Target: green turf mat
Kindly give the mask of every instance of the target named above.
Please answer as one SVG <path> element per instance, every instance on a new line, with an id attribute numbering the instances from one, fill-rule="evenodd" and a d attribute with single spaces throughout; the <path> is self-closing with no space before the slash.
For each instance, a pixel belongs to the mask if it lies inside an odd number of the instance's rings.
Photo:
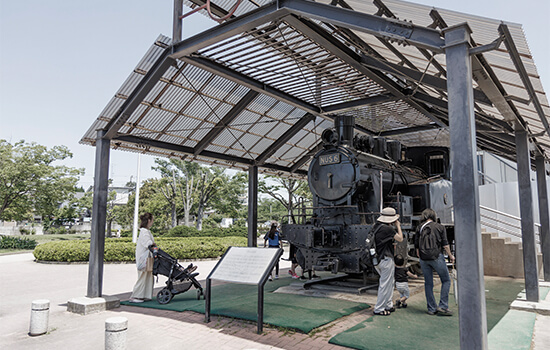
<path id="1" fill-rule="evenodd" d="M 454 297 L 451 293 L 449 300 L 451 309 L 455 311 L 453 317 L 426 315 L 426 303 L 424 293 L 420 293 L 410 298 L 406 309 L 399 309 L 389 317 L 377 316 L 371 317 L 350 329 L 343 332 L 330 339 L 330 343 L 358 349 L 460 349 L 459 336 L 458 313 L 457 308 L 454 304 Z M 510 304 L 523 288 L 523 284 L 518 280 L 508 279 L 495 279 L 489 278 L 485 280 L 488 330 L 492 329 L 507 312 Z M 435 300 L 439 300 L 439 294 L 436 290 Z"/>
<path id="2" fill-rule="evenodd" d="M 266 283 L 264 290 L 264 323 L 282 327 L 291 328 L 307 333 L 316 328 L 342 317 L 363 309 L 369 308 L 369 304 L 340 300 L 279 293 L 272 293 L 279 287 L 288 285 L 295 280 L 286 277 L 275 281 Z M 211 314 L 239 318 L 253 321 L 257 321 L 257 286 L 238 284 L 224 284 L 212 287 Z M 161 305 L 155 300 L 137 304 L 124 302 L 120 304 L 143 307 L 179 311 L 192 311 L 204 313 L 204 300 L 196 300 L 196 291 L 192 290 L 175 296 L 169 304 Z"/>
<path id="3" fill-rule="evenodd" d="M 510 349 L 521 350 L 527 350 L 531 348 L 531 344 L 536 316 L 536 313 L 532 312 L 513 310 L 509 310 L 506 314 L 488 334 L 488 346 L 490 350 Z"/>

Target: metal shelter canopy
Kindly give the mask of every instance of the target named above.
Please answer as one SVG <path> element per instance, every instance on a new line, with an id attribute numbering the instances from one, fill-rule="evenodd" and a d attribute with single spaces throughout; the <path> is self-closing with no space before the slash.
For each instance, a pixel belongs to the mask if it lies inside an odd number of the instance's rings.
<path id="1" fill-rule="evenodd" d="M 406 146 L 449 146 L 448 115 L 445 45 L 441 30 L 466 21 L 472 30 L 470 40 L 474 85 L 477 147 L 516 161 L 514 128 L 526 129 L 536 153 L 548 160 L 550 156 L 549 118 L 550 108 L 520 25 L 394 0 L 354 1 L 254 0 L 243 0 L 231 20 L 195 36 L 174 44 L 165 35 L 159 37 L 83 137 L 81 143 L 95 145 L 98 130 L 103 128 L 112 148 L 244 169 L 257 165 L 261 171 L 281 175 L 305 175 L 311 155 L 319 148 L 321 131 L 332 126 L 332 118 L 339 114 L 355 115 L 357 132 L 383 136 L 400 141 Z M 234 4 L 233 0 L 211 0 L 213 14 L 223 16 Z M 190 7 L 204 5 L 204 0 L 183 0 Z"/>

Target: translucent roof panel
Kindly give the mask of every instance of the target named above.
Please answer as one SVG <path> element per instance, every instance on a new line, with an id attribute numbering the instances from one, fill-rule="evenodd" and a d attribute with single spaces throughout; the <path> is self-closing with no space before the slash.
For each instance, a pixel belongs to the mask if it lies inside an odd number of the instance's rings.
<path id="1" fill-rule="evenodd" d="M 295 16 L 269 5 L 267 0 L 243 0 L 230 21 L 172 46 L 171 39 L 160 35 L 82 138 L 81 143 L 94 145 L 97 129 L 109 129 L 113 148 L 245 169 L 252 165 L 259 165 L 260 171 L 278 174 L 298 171 L 294 175 L 303 176 L 313 151 L 319 144 L 322 131 L 332 126 L 334 117 L 340 115 L 354 115 L 357 132 L 399 140 L 406 146 L 449 146 L 446 62 L 443 50 L 427 50 L 404 40 L 401 45 L 346 24 L 324 22 L 305 13 Z M 473 80 L 478 147 L 511 159 L 515 157 L 512 122 L 517 119 L 528 126 L 531 138 L 547 158 L 550 153 L 550 139 L 547 128 L 550 108 L 527 44 L 521 25 L 395 0 L 347 0 L 338 4 L 352 10 L 397 21 L 404 18 L 412 25 L 437 31 L 466 21 L 472 30 L 470 44 L 474 47 L 490 44 L 500 37 L 505 40 L 495 49 L 472 55 L 472 61 L 487 78 Z M 236 2 L 227 0 L 211 0 L 212 12 L 219 17 L 227 15 Z M 204 0 L 184 0 L 189 7 L 201 6 Z M 319 0 L 320 6 L 329 6 L 333 0 Z M 277 16 L 266 11 L 279 11 Z"/>

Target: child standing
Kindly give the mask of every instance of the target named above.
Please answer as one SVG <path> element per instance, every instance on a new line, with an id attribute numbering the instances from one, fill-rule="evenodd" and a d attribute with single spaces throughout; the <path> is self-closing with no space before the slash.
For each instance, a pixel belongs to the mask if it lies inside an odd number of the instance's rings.
<path id="1" fill-rule="evenodd" d="M 269 248 L 280 248 L 281 246 L 280 238 L 280 234 L 277 228 L 278 227 L 277 223 L 272 223 L 270 230 L 268 231 L 264 237 L 264 246 L 265 248 L 267 244 Z M 278 259 L 275 268 L 275 279 L 279 279 L 279 262 Z M 272 278 L 273 270 L 269 277 L 269 281 L 271 281 L 274 279 Z"/>
<path id="2" fill-rule="evenodd" d="M 403 257 L 399 254 L 394 257 L 395 265 L 395 273 L 396 289 L 400 294 L 400 298 L 395 301 L 397 308 L 406 308 L 407 306 L 406 300 L 408 299 L 410 295 L 408 283 L 408 277 L 412 277 L 417 278 L 418 276 L 410 272 L 404 265 L 405 262 Z"/>

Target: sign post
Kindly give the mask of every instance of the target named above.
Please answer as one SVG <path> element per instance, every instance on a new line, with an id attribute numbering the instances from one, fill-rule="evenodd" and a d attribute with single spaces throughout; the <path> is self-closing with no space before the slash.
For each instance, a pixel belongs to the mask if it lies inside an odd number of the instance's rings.
<path id="1" fill-rule="evenodd" d="M 222 281 L 256 285 L 258 286 L 258 335 L 263 331 L 263 316 L 264 286 L 272 270 L 283 253 L 283 249 L 244 247 L 229 247 L 207 278 L 206 283 L 205 308 L 205 322 L 210 322 L 211 300 L 211 280 L 214 279 Z"/>

